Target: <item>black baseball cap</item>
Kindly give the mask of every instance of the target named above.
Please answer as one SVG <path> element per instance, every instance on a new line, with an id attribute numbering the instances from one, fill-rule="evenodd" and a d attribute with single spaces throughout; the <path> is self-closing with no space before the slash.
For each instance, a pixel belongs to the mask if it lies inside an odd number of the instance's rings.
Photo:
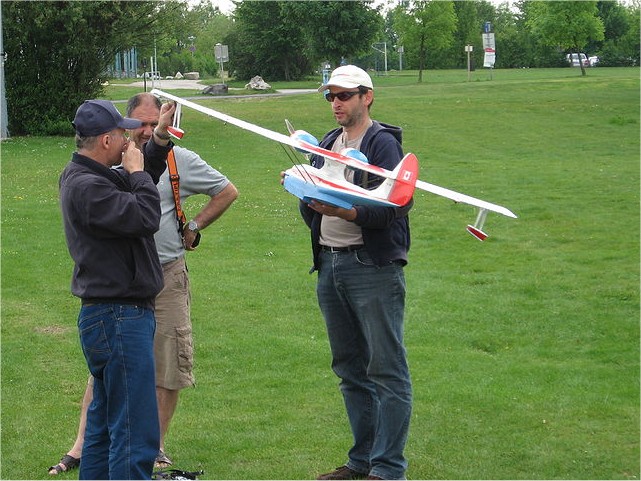
<path id="1" fill-rule="evenodd" d="M 124 117 L 116 109 L 112 102 L 104 100 L 87 100 L 78 108 L 73 122 L 72 123 L 77 133 L 85 137 L 90 137 L 99 135 L 110 131 L 116 128 L 131 129 L 139 128 L 143 125 L 142 121 Z"/>

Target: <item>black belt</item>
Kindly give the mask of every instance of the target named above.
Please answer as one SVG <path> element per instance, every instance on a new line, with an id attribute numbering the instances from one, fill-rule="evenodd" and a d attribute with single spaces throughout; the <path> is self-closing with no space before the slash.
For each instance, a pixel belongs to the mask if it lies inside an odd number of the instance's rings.
<path id="1" fill-rule="evenodd" d="M 321 245 L 322 250 L 335 253 L 336 252 L 349 252 L 358 250 L 362 249 L 365 245 L 354 245 L 342 247 L 333 247 L 329 246 Z"/>

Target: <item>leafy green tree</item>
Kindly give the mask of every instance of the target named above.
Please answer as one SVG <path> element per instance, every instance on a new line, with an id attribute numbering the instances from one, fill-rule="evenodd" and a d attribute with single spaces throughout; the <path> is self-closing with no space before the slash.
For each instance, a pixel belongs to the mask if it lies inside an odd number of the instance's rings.
<path id="1" fill-rule="evenodd" d="M 456 30 L 457 20 L 452 1 L 415 1 L 407 9 L 400 5 L 395 12 L 395 25 L 406 51 L 413 50 L 418 56 L 418 66 L 419 72 L 418 81 L 422 82 L 423 71 L 426 67 L 428 51 L 433 54 L 448 48 L 453 43 L 453 35 Z"/>
<path id="2" fill-rule="evenodd" d="M 481 31 L 481 21 L 477 12 L 477 2 L 466 1 L 468 2 L 455 2 L 454 5 L 457 18 L 457 29 L 454 35 L 454 40 L 451 48 L 452 60 L 452 67 L 456 67 L 460 68 L 466 66 L 467 62 L 467 56 L 465 53 L 465 45 L 471 45 L 474 47 L 473 54 L 473 58 L 479 58 L 479 54 L 482 54 Z M 488 22 L 493 19 L 487 18 Z"/>
<path id="3" fill-rule="evenodd" d="M 599 1 L 597 5 L 598 13 L 604 24 L 604 41 L 591 41 L 588 46 L 589 51 L 597 53 L 600 59 L 599 65 L 606 66 L 624 66 L 637 64 L 639 57 L 639 10 L 640 2 L 638 1 L 629 6 L 613 1 Z"/>
<path id="4" fill-rule="evenodd" d="M 310 71 L 310 63 L 304 52 L 304 37 L 301 24 L 291 20 L 293 12 L 287 2 L 242 2 L 237 4 L 234 15 L 236 25 L 234 31 L 228 35 L 226 41 L 229 45 L 230 53 L 230 64 L 236 77 L 248 80 L 257 75 L 262 76 L 266 81 L 275 80 L 297 80 Z"/>
<path id="5" fill-rule="evenodd" d="M 384 26 L 383 41 L 386 41 L 390 47 L 388 55 L 388 63 L 390 70 L 398 68 L 401 69 L 403 60 L 402 60 L 398 50 L 402 46 L 398 34 L 394 28 L 394 20 L 393 11 L 390 10 L 386 12 L 384 20 Z"/>
<path id="6" fill-rule="evenodd" d="M 359 1 L 318 1 L 316 2 L 288 2 L 296 11 L 296 19 L 303 25 L 308 53 L 314 63 L 327 59 L 334 67 L 338 66 L 343 58 L 348 59 L 371 52 L 371 45 L 380 38 L 383 32 L 384 19 L 379 12 L 371 7 L 369 2 Z"/>
<path id="7" fill-rule="evenodd" d="M 215 61 L 214 49 L 215 43 L 223 43 L 225 38 L 234 26 L 231 18 L 221 12 L 219 8 L 214 6 L 208 0 L 202 0 L 195 5 L 184 2 L 177 2 L 174 6 L 170 22 L 163 21 L 156 29 L 158 64 L 161 75 L 174 75 L 178 72 L 198 71 L 203 75 L 219 75 L 219 64 Z M 174 4 L 174 2 L 164 2 L 163 5 L 169 3 Z"/>
<path id="8" fill-rule="evenodd" d="M 521 68 L 534 66 L 536 57 L 538 57 L 536 42 L 526 24 L 527 15 L 526 10 L 520 8 L 524 2 L 517 2 L 513 4 L 501 3 L 496 9 L 493 22 L 495 34 L 497 54 L 495 68 Z"/>
<path id="9" fill-rule="evenodd" d="M 486 0 L 476 0 L 472 1 L 454 1 L 454 9 L 457 19 L 457 28 L 454 34 L 454 40 L 449 48 L 442 51 L 439 68 L 464 68 L 467 64 L 467 55 L 465 51 L 465 45 L 473 45 L 472 59 L 473 65 L 483 65 L 484 53 L 481 33 L 485 22 L 491 22 L 496 33 L 496 41 L 498 45 L 502 39 L 503 29 L 497 28 L 496 21 L 497 11 L 496 7 Z"/>
<path id="10" fill-rule="evenodd" d="M 211 74 L 219 75 L 220 64 L 216 61 L 214 52 L 216 43 L 223 43 L 224 39 L 233 27 L 233 23 L 230 17 L 222 13 L 216 8 L 208 12 L 207 17 L 201 17 L 202 25 L 196 34 L 195 46 L 196 70 Z M 212 9 L 211 2 L 200 2 L 205 9 Z M 196 8 L 195 13 L 200 16 L 200 11 Z M 226 63 L 223 67 L 227 67 Z"/>
<path id="11" fill-rule="evenodd" d="M 521 51 L 519 47 L 519 34 L 517 26 L 517 16 L 512 12 L 507 4 L 502 4 L 496 10 L 496 14 L 494 22 L 494 26 L 496 38 L 497 49 L 496 62 L 495 66 L 498 68 L 510 68 L 524 66 L 525 64 L 519 58 Z"/>
<path id="12" fill-rule="evenodd" d="M 530 26 L 544 44 L 557 47 L 564 51 L 581 52 L 590 40 L 602 40 L 604 36 L 604 28 L 603 23 L 597 14 L 597 1 L 555 1 L 553 2 L 532 2 L 532 9 L 533 15 L 530 21 Z M 585 68 L 581 62 L 581 75 L 586 76 Z"/>
<path id="13" fill-rule="evenodd" d="M 558 67 L 568 65 L 564 58 L 560 55 L 558 46 L 551 46 L 545 43 L 539 35 L 532 31 L 531 24 L 531 19 L 537 17 L 536 5 L 541 0 L 517 0 L 513 5 L 516 10 L 515 17 L 516 17 L 517 47 L 520 51 L 520 56 L 523 63 L 515 66 L 520 67 Z"/>
<path id="14" fill-rule="evenodd" d="M 2 1 L 3 15 L 4 45 L 7 56 L 5 67 L 5 77 L 10 131 L 16 135 L 27 134 L 44 135 L 73 133 L 71 122 L 77 108 L 84 100 L 100 96 L 104 72 L 113 61 L 115 54 L 139 44 L 148 43 L 149 33 L 153 31 L 157 10 L 157 2 L 119 2 L 105 1 L 83 2 L 40 2 Z"/>
<path id="15" fill-rule="evenodd" d="M 627 62 L 624 64 L 637 66 L 641 60 L 640 37 L 641 39 L 641 3 L 639 0 L 635 0 L 630 7 L 627 8 L 627 12 L 629 17 L 629 30 L 621 37 L 620 42 L 621 51 L 624 55 Z"/>
<path id="16" fill-rule="evenodd" d="M 400 69 L 400 63 L 398 49 L 400 45 L 398 36 L 393 27 L 393 18 L 390 11 L 384 16 L 381 14 L 381 28 L 378 33 L 372 32 L 374 36 L 364 42 L 361 53 L 350 55 L 345 57 L 345 61 L 352 64 L 361 66 L 366 69 L 374 69 L 377 73 L 385 71 L 386 66 L 388 71 Z"/>
<path id="17" fill-rule="evenodd" d="M 335 1 L 300 2 L 292 1 L 274 2 L 242 2 L 237 5 L 234 13 L 235 25 L 227 40 L 234 55 L 230 62 L 237 76 L 248 78 L 259 74 L 267 80 L 294 80 L 310 74 L 321 61 L 328 60 L 336 67 L 343 57 L 349 59 L 369 51 L 371 44 L 382 31 L 383 20 L 379 13 L 363 1 L 343 2 Z"/>

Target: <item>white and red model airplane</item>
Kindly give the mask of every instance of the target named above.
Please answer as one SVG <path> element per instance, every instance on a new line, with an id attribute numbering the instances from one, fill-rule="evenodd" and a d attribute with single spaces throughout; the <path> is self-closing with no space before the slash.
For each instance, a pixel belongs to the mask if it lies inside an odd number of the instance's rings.
<path id="1" fill-rule="evenodd" d="M 180 127 L 180 109 L 182 105 L 254 133 L 258 134 L 309 155 L 314 154 L 324 157 L 325 161 L 320 169 L 307 164 L 294 163 L 294 166 L 286 171 L 283 184 L 286 190 L 307 203 L 313 200 L 340 207 L 350 208 L 354 205 L 373 205 L 399 207 L 409 202 L 417 188 L 451 199 L 455 202 L 469 204 L 479 209 L 475 224 L 467 226 L 467 231 L 480 241 L 486 240 L 487 234 L 482 230 L 488 211 L 495 212 L 511 218 L 518 218 L 515 214 L 503 206 L 497 205 L 429 183 L 418 180 L 418 160 L 414 154 L 408 153 L 393 171 L 369 164 L 362 153 L 354 149 L 346 149 L 339 154 L 320 147 L 317 140 L 310 134 L 301 130 L 294 130 L 290 123 L 286 120 L 289 136 L 247 122 L 154 88 L 152 94 L 176 102 L 173 125 L 168 128 L 169 133 L 180 140 L 185 133 Z M 374 189 L 366 189 L 346 180 L 346 172 L 350 169 L 361 170 L 383 178 L 383 182 Z"/>

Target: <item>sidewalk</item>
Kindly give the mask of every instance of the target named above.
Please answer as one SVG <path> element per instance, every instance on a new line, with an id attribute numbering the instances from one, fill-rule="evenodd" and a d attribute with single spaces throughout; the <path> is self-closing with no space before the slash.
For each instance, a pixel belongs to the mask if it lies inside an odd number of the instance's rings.
<path id="1" fill-rule="evenodd" d="M 208 86 L 197 80 L 180 79 L 156 80 L 147 79 L 146 84 L 148 89 L 154 88 L 163 89 L 194 89 L 201 90 Z M 128 84 L 123 84 L 122 86 L 144 87 L 145 83 L 141 80 Z M 122 84 L 112 84 L 118 86 Z"/>
<path id="2" fill-rule="evenodd" d="M 162 79 L 160 80 L 147 80 L 146 85 L 148 90 L 155 88 L 162 90 L 169 89 L 185 89 L 202 91 L 208 84 L 201 83 L 197 80 L 175 79 L 166 80 Z M 275 94 L 264 94 L 267 95 L 317 93 L 317 89 L 281 89 Z M 137 81 L 132 83 L 123 85 L 119 84 L 113 84 L 113 86 L 125 86 L 144 87 L 144 81 Z M 247 90 L 243 88 L 229 88 L 229 94 L 236 93 L 240 95 Z M 222 97 L 229 97 L 229 95 L 225 96 L 219 96 Z M 218 96 L 209 96 L 213 98 Z"/>

